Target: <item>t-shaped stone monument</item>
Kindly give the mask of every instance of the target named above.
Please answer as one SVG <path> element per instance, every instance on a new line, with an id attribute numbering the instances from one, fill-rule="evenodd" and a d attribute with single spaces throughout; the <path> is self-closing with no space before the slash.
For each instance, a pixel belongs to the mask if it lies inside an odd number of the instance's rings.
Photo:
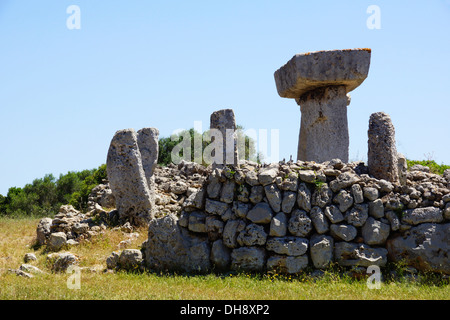
<path id="1" fill-rule="evenodd" d="M 371 53 L 371 49 L 348 49 L 346 50 L 320 51 L 301 54 L 297 54 L 282 67 L 274 73 L 278 93 L 281 97 L 294 98 L 301 109 L 301 123 L 299 136 L 297 160 L 323 162 L 337 158 L 348 163 L 349 136 L 348 132 L 347 107 L 350 102 L 347 93 L 355 89 L 366 79 L 369 70 Z"/>

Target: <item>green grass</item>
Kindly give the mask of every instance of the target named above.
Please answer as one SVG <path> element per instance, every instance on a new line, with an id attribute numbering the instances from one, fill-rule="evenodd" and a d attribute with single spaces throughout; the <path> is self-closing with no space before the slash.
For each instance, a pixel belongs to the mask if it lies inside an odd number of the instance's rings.
<path id="1" fill-rule="evenodd" d="M 368 289 L 365 279 L 357 280 L 339 273 L 332 268 L 326 272 L 324 277 L 316 279 L 305 274 L 293 276 L 274 274 L 261 274 L 237 273 L 197 275 L 191 276 L 180 274 L 140 273 L 103 273 L 106 257 L 117 248 L 117 243 L 124 239 L 124 235 L 119 231 L 110 230 L 102 237 L 90 243 L 84 243 L 69 250 L 80 257 L 80 266 L 94 268 L 95 272 L 82 271 L 80 281 L 81 289 L 68 289 L 67 282 L 71 274 L 51 274 L 45 262 L 46 253 L 42 249 L 32 250 L 38 219 L 14 219 L 0 218 L 0 300 L 20 299 L 47 299 L 56 300 L 65 299 L 76 300 L 83 299 L 96 300 L 147 299 L 170 300 L 176 299 L 239 300 L 270 300 L 274 299 L 293 300 L 328 299 L 381 299 L 385 300 L 398 299 L 449 299 L 450 293 L 448 282 L 429 277 L 426 281 L 384 281 L 380 289 Z M 15 269 L 19 267 L 26 252 L 34 252 L 39 260 L 32 263 L 48 273 L 41 275 L 37 275 L 31 279 L 20 277 L 8 272 L 9 268 Z M 139 230 L 140 238 L 133 242 L 133 248 L 137 248 L 146 237 L 145 230 Z"/>

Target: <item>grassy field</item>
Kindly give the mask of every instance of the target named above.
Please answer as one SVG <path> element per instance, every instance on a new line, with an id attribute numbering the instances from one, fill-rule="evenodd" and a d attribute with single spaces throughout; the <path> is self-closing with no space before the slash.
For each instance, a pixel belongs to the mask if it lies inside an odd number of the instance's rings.
<path id="1" fill-rule="evenodd" d="M 441 300 L 450 298 L 450 288 L 447 281 L 398 281 L 389 281 L 383 282 L 380 289 L 368 289 L 365 279 L 357 280 L 329 271 L 324 277 L 317 279 L 304 275 L 293 277 L 271 274 L 214 274 L 195 276 L 149 273 L 109 273 L 103 272 L 106 266 L 105 259 L 113 251 L 118 250 L 116 245 L 127 237 L 122 232 L 109 230 L 102 236 L 90 243 L 83 243 L 69 250 L 80 258 L 80 267 L 87 267 L 81 272 L 80 289 L 69 289 L 67 284 L 71 274 L 52 274 L 46 265 L 46 253 L 41 249 L 34 250 L 33 246 L 38 219 L 14 219 L 0 218 L 0 300 L 44 299 L 56 300 L 65 299 L 73 300 L 86 299 L 92 300 L 145 299 L 171 300 L 175 299 L 238 300 L 266 300 L 279 299 L 288 300 L 333 299 L 380 299 L 384 300 L 427 299 Z M 39 260 L 32 263 L 47 273 L 30 278 L 18 277 L 7 269 L 17 269 L 23 262 L 23 256 L 29 252 L 33 252 Z M 129 248 L 137 248 L 146 239 L 146 230 L 141 229 L 139 238 L 133 241 Z"/>

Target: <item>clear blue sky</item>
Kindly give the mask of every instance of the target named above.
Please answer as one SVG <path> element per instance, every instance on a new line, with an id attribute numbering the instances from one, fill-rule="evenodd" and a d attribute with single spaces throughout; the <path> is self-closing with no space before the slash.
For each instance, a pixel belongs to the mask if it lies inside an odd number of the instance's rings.
<path id="1" fill-rule="evenodd" d="M 14 186 L 21 187 L 48 173 L 58 176 L 69 171 L 95 168 L 105 162 L 110 141 L 116 130 L 127 128 L 158 127 L 161 136 L 168 136 L 176 129 L 193 127 L 195 121 L 202 121 L 206 131 L 212 111 L 225 108 L 234 108 L 238 123 L 247 128 L 280 130 L 280 158 L 296 157 L 300 117 L 299 108 L 293 100 L 280 98 L 276 91 L 273 73 L 296 53 L 321 50 L 367 47 L 372 49 L 371 66 L 367 80 L 353 92 L 348 114 L 350 137 L 350 160 L 367 160 L 367 123 L 372 112 L 383 111 L 389 113 L 396 129 L 397 149 L 411 159 L 431 157 L 439 163 L 450 164 L 450 149 L 448 145 L 450 134 L 450 0 L 408 1 L 299 1 L 251 1 L 152 1 L 94 1 L 70 0 L 34 1 L 0 0 L 0 193 L 6 195 L 8 188 Z M 81 10 L 81 30 L 69 30 L 66 25 L 68 5 L 78 5 Z M 368 29 L 366 22 L 370 15 L 366 11 L 371 4 L 380 7 L 381 29 Z"/>

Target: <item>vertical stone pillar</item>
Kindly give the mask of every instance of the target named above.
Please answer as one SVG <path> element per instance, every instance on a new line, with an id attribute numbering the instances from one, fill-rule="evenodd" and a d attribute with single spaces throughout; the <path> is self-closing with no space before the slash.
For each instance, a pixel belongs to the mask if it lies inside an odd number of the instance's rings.
<path id="1" fill-rule="evenodd" d="M 348 162 L 348 152 L 349 140 L 347 114 L 348 96 L 347 98 L 345 86 L 331 86 L 313 90 L 306 93 L 300 97 L 297 101 L 301 109 L 301 122 L 297 158 L 306 161 L 311 161 L 322 162 L 337 158 L 344 162 Z"/>
<path id="2" fill-rule="evenodd" d="M 152 176 L 155 160 L 157 161 L 157 153 L 158 143 L 155 144 L 155 131 L 146 129 L 141 130 L 139 135 L 132 129 L 124 129 L 116 132 L 110 144 L 107 157 L 107 173 L 111 190 L 115 198 L 116 203 L 116 207 L 119 212 L 120 221 L 124 222 L 128 221 L 134 226 L 146 225 L 154 216 L 153 210 L 154 202 L 153 190 L 149 188 L 148 180 L 152 181 Z M 144 156 L 144 165 L 143 162 L 140 147 L 141 145 Z"/>
<path id="3" fill-rule="evenodd" d="M 399 180 L 398 167 L 398 157 L 395 138 L 395 129 L 389 115 L 383 112 L 377 112 L 370 115 L 368 134 L 368 169 L 370 175 L 378 179 L 383 179 L 397 184 Z"/>
<path id="4" fill-rule="evenodd" d="M 222 163 L 219 163 L 219 165 L 227 165 L 238 166 L 238 154 L 237 137 L 235 117 L 234 113 L 232 109 L 222 109 L 224 110 L 219 110 L 212 113 L 210 119 L 210 129 L 216 129 L 221 132 L 222 136 L 222 154 L 223 158 Z"/>
<path id="5" fill-rule="evenodd" d="M 159 151 L 159 144 L 158 140 L 159 136 L 159 130 L 155 128 L 143 128 L 137 132 L 138 145 L 141 155 L 142 164 L 147 182 L 150 193 L 152 198 L 152 202 L 154 202 L 154 198 L 155 182 L 153 173 L 155 168 L 157 164 Z"/>
<path id="6" fill-rule="evenodd" d="M 337 50 L 310 52 L 296 55 L 283 66 L 276 71 L 274 75 L 278 93 L 283 98 L 294 98 L 301 107 L 301 125 L 298 146 L 297 160 L 322 162 L 338 158 L 344 162 L 348 162 L 349 139 L 347 117 L 347 107 L 350 100 L 346 94 L 356 88 L 366 79 L 369 70 L 371 53 L 371 49 L 350 49 L 346 50 Z"/>

